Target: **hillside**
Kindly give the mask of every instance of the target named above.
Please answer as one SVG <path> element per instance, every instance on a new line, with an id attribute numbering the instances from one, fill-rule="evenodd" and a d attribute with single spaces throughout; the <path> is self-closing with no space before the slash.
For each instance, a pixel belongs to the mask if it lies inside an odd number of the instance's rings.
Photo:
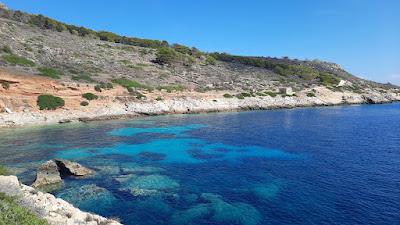
<path id="1" fill-rule="evenodd" d="M 93 92 L 113 102 L 123 96 L 126 101 L 148 101 L 191 96 L 212 99 L 225 97 L 240 100 L 244 98 L 275 98 L 278 94 L 278 98 L 316 98 L 324 96 L 338 96 L 339 103 L 353 102 L 346 97 L 354 94 L 353 99 L 368 102 L 375 98 L 382 102 L 397 100 L 399 89 L 391 84 L 381 84 L 357 78 L 344 70 L 337 64 L 315 60 L 305 61 L 287 58 L 236 56 L 224 53 L 205 53 L 193 47 L 188 47 L 163 41 L 124 37 L 109 32 L 92 30 L 62 23 L 40 15 L 33 15 L 3 7 L 0 11 L 0 68 L 2 72 L 0 83 L 2 83 L 0 105 L 4 111 L 39 111 L 35 103 L 37 95 L 49 93 L 70 98 L 63 92 L 54 91 L 55 86 L 64 87 L 73 93 L 74 101 L 67 100 L 64 109 L 79 109 L 83 92 Z M 38 78 L 54 86 L 41 86 L 34 82 Z M 29 83 L 34 85 L 27 89 Z M 12 79 L 18 79 L 17 83 Z M 90 107 L 84 109 L 90 111 Z"/>

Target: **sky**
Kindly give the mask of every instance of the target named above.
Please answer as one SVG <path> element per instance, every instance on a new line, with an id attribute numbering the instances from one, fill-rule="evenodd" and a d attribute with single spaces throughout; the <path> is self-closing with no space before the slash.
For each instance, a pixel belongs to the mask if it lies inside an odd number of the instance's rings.
<path id="1" fill-rule="evenodd" d="M 317 59 L 338 63 L 346 70 L 360 77 L 380 82 L 390 82 L 400 85 L 400 0 L 394 0 L 205 0 L 73 0 L 0 0 L 10 8 L 36 14 L 42 14 L 69 24 L 80 25 L 96 30 L 105 30 L 128 36 L 164 40 L 189 46 L 194 46 L 204 51 L 212 52 L 217 51 L 240 55 L 283 57 L 302 59 Z"/>

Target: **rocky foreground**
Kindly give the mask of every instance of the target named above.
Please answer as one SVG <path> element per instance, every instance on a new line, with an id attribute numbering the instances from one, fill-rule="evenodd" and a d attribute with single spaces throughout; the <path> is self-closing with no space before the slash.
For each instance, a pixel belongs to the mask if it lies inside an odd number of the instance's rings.
<path id="1" fill-rule="evenodd" d="M 121 223 L 100 216 L 82 211 L 65 201 L 56 197 L 51 194 L 40 192 L 29 186 L 24 185 L 19 182 L 17 177 L 13 176 L 0 176 L 0 191 L 7 195 L 16 197 L 18 202 L 21 206 L 30 210 L 42 218 L 47 220 L 52 225 L 70 225 L 74 224 L 85 225 L 96 225 L 100 224 L 105 225 L 118 225 Z"/>

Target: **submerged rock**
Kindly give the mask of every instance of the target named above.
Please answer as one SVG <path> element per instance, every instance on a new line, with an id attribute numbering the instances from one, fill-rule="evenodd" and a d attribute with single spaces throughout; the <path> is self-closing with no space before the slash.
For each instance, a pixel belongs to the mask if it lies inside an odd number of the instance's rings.
<path id="1" fill-rule="evenodd" d="M 83 209 L 89 210 L 95 208 L 100 208 L 107 209 L 111 207 L 116 203 L 116 199 L 111 192 L 106 189 L 93 184 L 85 185 L 78 187 L 68 189 L 58 194 L 57 196 Z"/>
<path id="2" fill-rule="evenodd" d="M 142 189 L 157 190 L 165 190 L 174 189 L 179 187 L 179 185 L 176 181 L 172 179 L 167 176 L 161 175 L 148 175 L 146 176 L 142 176 L 138 177 L 132 181 L 128 186 L 138 188 Z"/>
<path id="3" fill-rule="evenodd" d="M 152 161 L 160 161 L 165 159 L 166 158 L 166 154 L 161 153 L 147 152 L 140 152 L 138 155 L 140 158 L 145 160 Z"/>
<path id="4" fill-rule="evenodd" d="M 34 187 L 39 187 L 53 184 L 57 184 L 62 182 L 61 176 L 57 165 L 55 161 L 51 160 L 44 163 L 38 168 L 37 172 L 37 176 L 35 182 L 31 185 Z"/>
<path id="5" fill-rule="evenodd" d="M 172 179 L 167 176 L 161 175 L 146 175 L 144 176 L 134 177 L 133 179 L 129 179 L 121 188 L 120 190 L 130 192 L 134 196 L 148 196 L 156 194 L 162 192 L 166 192 L 177 189 L 179 185 L 176 181 Z"/>
<path id="6" fill-rule="evenodd" d="M 171 218 L 171 220 L 170 224 L 175 225 L 184 225 L 197 224 L 198 220 L 206 217 L 210 215 L 211 209 L 209 204 L 199 204 L 189 209 L 175 213 Z"/>
<path id="7" fill-rule="evenodd" d="M 140 166 L 136 165 L 132 166 L 126 165 L 128 166 L 123 166 L 121 169 L 122 173 L 127 173 L 144 174 L 148 174 L 164 172 L 165 170 L 161 168 L 156 167 L 144 166 Z"/>
<path id="8" fill-rule="evenodd" d="M 137 177 L 137 175 L 133 174 L 128 174 L 126 175 L 121 175 L 113 177 L 114 180 L 120 184 L 123 184 Z"/>
<path id="9" fill-rule="evenodd" d="M 61 175 L 66 176 L 72 175 L 75 176 L 85 176 L 90 175 L 94 173 L 93 171 L 83 166 L 78 163 L 66 160 L 55 160 L 55 162 L 57 165 L 61 174 Z"/>
<path id="10" fill-rule="evenodd" d="M 260 224 L 261 216 L 259 212 L 252 206 L 248 204 L 239 202 L 237 203 L 229 203 L 222 200 L 221 196 L 209 193 L 205 193 L 200 196 L 204 201 L 209 202 L 212 212 L 212 220 L 218 223 L 230 224 L 247 225 L 256 225 Z"/>
<path id="11" fill-rule="evenodd" d="M 254 194 L 258 197 L 266 200 L 274 198 L 278 193 L 280 188 L 279 184 L 277 183 L 273 183 L 269 184 L 257 186 L 253 189 Z"/>

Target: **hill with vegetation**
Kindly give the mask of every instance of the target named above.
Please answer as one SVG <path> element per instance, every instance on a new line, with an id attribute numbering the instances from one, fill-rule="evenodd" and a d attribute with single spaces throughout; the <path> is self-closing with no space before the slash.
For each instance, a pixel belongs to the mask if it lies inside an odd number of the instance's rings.
<path id="1" fill-rule="evenodd" d="M 335 87 L 342 79 L 352 82 L 352 90 L 359 92 L 368 87 L 377 86 L 390 89 L 391 85 L 383 85 L 359 79 L 341 69 L 339 65 L 316 60 L 310 61 L 280 58 L 236 56 L 224 53 L 209 53 L 203 52 L 196 48 L 177 44 L 171 44 L 166 41 L 152 40 L 121 36 L 110 32 L 102 31 L 95 31 L 87 28 L 66 24 L 41 15 L 34 15 L 18 11 L 10 10 L 3 7 L 0 11 L 0 19 L 1 67 L 12 67 L 18 70 L 55 79 L 95 83 L 118 83 L 131 81 L 129 85 L 133 82 L 138 86 L 155 88 L 172 85 L 200 91 L 215 90 L 258 91 L 284 86 L 290 86 L 296 90 L 300 90 L 313 85 L 320 85 Z"/>
<path id="2" fill-rule="evenodd" d="M 60 22 L 42 15 L 34 15 L 0 6 L 0 124 L 16 124 L 22 119 L 52 121 L 43 111 L 63 111 L 56 118 L 62 118 L 68 110 L 78 110 L 71 117 L 82 116 L 86 113 L 111 115 L 118 111 L 119 114 L 139 113 L 150 114 L 230 110 L 341 104 L 346 103 L 369 103 L 396 101 L 400 99 L 400 92 L 397 86 L 390 84 L 383 84 L 361 79 L 349 73 L 336 64 L 317 60 L 302 60 L 286 58 L 247 56 L 240 56 L 218 52 L 204 52 L 199 49 L 165 41 L 122 36 L 108 31 L 97 31 L 83 27 Z M 11 114 L 12 112 L 37 113 L 31 117 Z M 150 106 L 134 105 L 138 100 Z M 11 115 L 1 116 L 1 112 Z"/>

